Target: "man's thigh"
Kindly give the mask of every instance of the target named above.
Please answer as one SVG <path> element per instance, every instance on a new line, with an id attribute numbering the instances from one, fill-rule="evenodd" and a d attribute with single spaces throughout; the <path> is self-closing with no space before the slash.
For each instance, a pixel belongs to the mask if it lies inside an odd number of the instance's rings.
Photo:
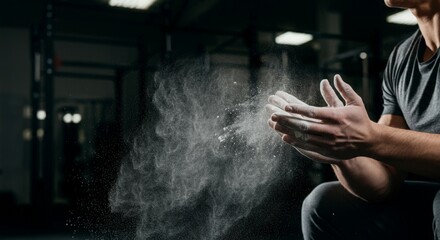
<path id="1" fill-rule="evenodd" d="M 440 184 L 424 182 L 408 182 L 404 183 L 401 190 L 393 198 L 381 203 L 368 203 L 356 197 L 349 193 L 337 182 L 324 183 L 313 190 L 303 203 L 302 220 L 304 237 L 306 239 L 432 239 L 432 229 L 431 225 L 433 216 L 432 211 L 432 206 L 435 195 L 440 188 Z"/>

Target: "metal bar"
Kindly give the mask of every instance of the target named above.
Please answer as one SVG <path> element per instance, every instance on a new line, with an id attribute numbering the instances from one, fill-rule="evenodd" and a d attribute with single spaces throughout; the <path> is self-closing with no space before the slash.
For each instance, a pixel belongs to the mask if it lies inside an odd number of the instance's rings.
<path id="1" fill-rule="evenodd" d="M 131 65 L 124 65 L 110 64 L 93 62 L 73 61 L 63 61 L 61 66 L 72 67 L 86 68 L 103 69 L 109 69 L 113 70 L 118 69 L 122 69 L 126 70 L 137 69 L 140 67 L 138 63 L 139 62 L 136 62 Z M 142 67 L 144 67 L 146 71 L 156 71 L 157 67 L 155 66 L 146 66 L 146 65 Z"/>
<path id="2" fill-rule="evenodd" d="M 179 32 L 197 34 L 204 34 L 211 35 L 209 34 L 220 36 L 218 35 L 230 36 L 234 36 L 241 37 L 243 34 L 243 32 L 239 31 L 231 31 L 218 29 L 214 29 L 208 28 L 210 29 L 204 28 L 184 27 L 177 27 L 173 29 L 173 32 Z"/>
<path id="3" fill-rule="evenodd" d="M 170 7 L 169 2 L 165 3 L 162 9 L 163 14 L 163 20 L 162 18 L 163 23 L 161 31 L 162 31 L 162 52 L 161 56 L 162 62 L 166 63 L 170 60 L 171 56 L 172 48 L 172 43 L 171 32 L 169 28 L 170 24 Z"/>
<path id="4" fill-rule="evenodd" d="M 259 52 L 258 33 L 258 27 L 257 27 L 259 12 L 260 12 L 261 0 L 247 0 L 247 1 L 251 7 L 249 9 L 250 23 L 248 28 L 244 36 L 244 41 L 247 45 L 249 50 L 249 71 L 250 75 L 249 90 L 250 97 L 255 97 L 258 93 L 259 71 L 262 65 L 261 53 Z"/>
<path id="5" fill-rule="evenodd" d="M 145 67 L 147 63 L 145 40 L 144 36 L 139 38 L 138 51 L 138 63 L 139 67 L 138 74 L 138 86 L 139 108 L 138 123 L 139 125 L 143 123 L 145 117 L 147 105 L 147 91 L 146 86 L 147 88 L 146 79 L 146 69 Z"/>
<path id="6" fill-rule="evenodd" d="M 381 72 L 383 68 L 383 63 L 381 58 L 382 48 L 382 30 L 377 30 L 372 36 L 371 42 L 370 44 L 372 52 L 368 68 L 369 75 L 369 79 L 372 80 L 369 84 L 372 91 L 373 97 L 370 98 L 370 109 L 368 109 L 372 114 L 372 119 L 377 121 L 382 112 L 382 85 Z"/>
<path id="7" fill-rule="evenodd" d="M 250 83 L 250 87 L 249 91 L 251 97 L 256 95 L 258 92 L 257 85 L 258 87 L 259 70 L 262 64 L 261 58 L 258 47 L 258 34 L 255 28 L 251 25 L 248 31 L 247 32 L 246 40 L 248 45 L 249 51 L 249 61 Z"/>
<path id="8" fill-rule="evenodd" d="M 364 103 L 367 108 L 370 108 L 371 106 L 371 99 L 370 92 L 369 73 L 369 63 L 368 56 L 365 56 L 365 59 L 362 59 L 362 95 Z"/>
<path id="9" fill-rule="evenodd" d="M 113 102 L 114 100 L 114 98 L 85 98 L 73 97 L 63 98 L 65 97 L 59 98 L 59 97 L 54 99 L 56 103 L 65 102 L 76 102 L 81 103 L 98 102 Z"/>
<path id="10" fill-rule="evenodd" d="M 169 25 L 170 30 L 171 30 L 176 27 L 178 23 L 186 9 L 188 5 L 189 1 L 190 0 L 184 0 L 184 1 L 181 7 L 178 11 L 173 19 L 170 23 L 170 27 Z"/>
<path id="11" fill-rule="evenodd" d="M 113 39 L 109 39 L 95 38 L 83 36 L 72 36 L 68 35 L 57 34 L 54 39 L 61 42 L 68 42 L 81 43 L 103 45 L 119 46 L 128 47 L 137 47 L 137 43 L 133 41 Z M 186 27 L 176 27 L 171 30 L 174 32 L 179 32 L 196 34 L 219 35 L 241 37 L 243 32 L 230 31 L 226 31 L 217 29 L 192 28 Z M 166 28 L 168 33 L 170 29 Z M 164 27 L 158 25 L 156 27 Z"/>
<path id="12" fill-rule="evenodd" d="M 236 37 L 238 36 L 234 36 L 225 41 L 219 44 L 212 49 L 208 51 L 211 54 L 216 52 L 221 51 L 226 47 L 232 44 L 241 38 Z"/>
<path id="13" fill-rule="evenodd" d="M 210 65 L 214 67 L 221 68 L 227 68 L 244 69 L 249 69 L 249 65 L 242 64 L 230 63 L 212 63 L 211 61 Z"/>
<path id="14" fill-rule="evenodd" d="M 73 61 L 63 61 L 61 66 L 72 67 L 91 68 L 110 69 L 114 70 L 115 69 L 128 69 L 132 67 L 129 65 L 122 65 L 110 64 L 93 62 Z"/>
<path id="15" fill-rule="evenodd" d="M 31 28 L 31 50 L 30 55 L 32 71 L 31 72 L 31 90 L 30 94 L 31 104 L 31 131 L 32 135 L 31 140 L 30 168 L 30 187 L 31 205 L 36 209 L 40 209 L 38 197 L 39 198 L 38 192 L 40 192 L 38 183 L 41 179 L 39 172 L 40 167 L 41 163 L 40 154 L 40 146 L 37 134 L 38 126 L 37 112 L 40 107 L 41 96 L 40 95 L 41 84 L 41 79 L 40 75 L 41 69 L 40 59 L 41 55 L 40 37 L 37 28 Z"/>
<path id="16" fill-rule="evenodd" d="M 54 194 L 53 192 L 54 186 L 54 130 L 54 121 L 55 117 L 54 110 L 54 91 L 53 84 L 54 62 L 54 53 L 53 30 L 53 6 L 50 0 L 46 3 L 44 28 L 44 64 L 44 101 L 46 116 L 44 127 L 43 148 L 43 167 L 44 189 L 43 194 L 45 199 L 43 208 L 45 223 L 48 224 L 51 219 Z"/>
<path id="17" fill-rule="evenodd" d="M 115 100 L 115 116 L 116 128 L 115 135 L 118 142 L 117 146 L 121 147 L 120 151 L 115 151 L 120 153 L 122 151 L 123 141 L 123 84 L 124 70 L 118 68 L 115 72 L 114 82 Z"/>
<path id="18" fill-rule="evenodd" d="M 249 52 L 248 51 L 232 50 L 223 50 L 219 51 L 215 53 L 212 54 L 228 54 L 235 55 L 248 56 L 249 54 Z"/>
<path id="19" fill-rule="evenodd" d="M 54 73 L 56 77 L 75 78 L 81 79 L 100 80 L 104 80 L 113 81 L 114 79 L 114 75 L 95 74 L 82 73 L 70 72 L 58 72 L 60 71 Z"/>
<path id="20" fill-rule="evenodd" d="M 59 41 L 70 42 L 75 42 L 91 44 L 108 45 L 120 46 L 131 47 L 136 47 L 138 42 L 125 40 L 117 39 L 111 39 L 95 38 L 84 36 L 75 36 L 60 34 L 55 35 L 55 40 Z M 176 33 L 186 33 L 197 34 L 214 35 L 221 36 L 219 35 L 227 36 L 231 36 L 242 37 L 242 32 L 236 31 L 230 31 L 218 29 L 214 29 L 187 27 L 175 27 L 171 29 L 167 29 L 167 31 L 172 31 Z M 163 29 L 164 25 L 154 24 L 148 26 L 156 27 L 162 27 Z"/>
<path id="21" fill-rule="evenodd" d="M 54 36 L 56 37 L 53 38 L 58 41 L 67 42 L 84 43 L 88 44 L 107 45 L 119 46 L 128 47 L 136 47 L 137 43 L 135 42 L 125 40 L 107 39 L 97 38 L 93 38 L 82 36 L 78 36 L 60 35 L 62 34 Z"/>

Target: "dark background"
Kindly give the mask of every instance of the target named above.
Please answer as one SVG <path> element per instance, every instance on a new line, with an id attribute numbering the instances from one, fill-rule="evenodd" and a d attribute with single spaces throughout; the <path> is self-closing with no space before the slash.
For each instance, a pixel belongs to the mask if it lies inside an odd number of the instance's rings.
<path id="1" fill-rule="evenodd" d="M 340 73 L 364 99 L 372 119 L 377 119 L 381 110 L 381 75 L 393 46 L 415 31 L 416 26 L 388 24 L 385 17 L 399 10 L 387 8 L 382 1 L 318 0 L 299 1 L 295 0 L 157 0 L 148 10 L 136 10 L 110 7 L 105 0 L 24 0 L 3 2 L 0 11 L 0 239 L 62 239 L 100 237 L 105 239 L 131 237 L 120 232 L 132 233 L 134 221 L 109 212 L 108 192 L 117 176 L 120 161 L 129 149 L 128 142 L 140 124 L 151 119 L 151 99 L 153 74 L 160 65 L 174 59 L 202 57 L 206 65 L 237 69 L 243 81 L 256 84 L 255 72 L 270 65 L 273 58 L 282 59 L 283 67 L 319 77 L 310 80 L 310 84 L 317 84 L 321 78 L 331 78 L 333 74 Z M 328 167 L 304 160 L 300 174 L 295 184 L 280 186 L 262 206 L 253 213 L 254 218 L 265 219 L 257 224 L 250 219 L 240 223 L 243 231 L 235 231 L 235 239 L 301 239 L 299 222 L 290 219 L 298 218 L 301 201 L 315 185 L 334 178 Z M 300 46 L 283 46 L 275 44 L 274 37 L 286 31 L 313 33 L 314 40 Z M 68 120 L 75 114 L 81 115 L 81 121 L 75 123 Z M 42 121 L 36 117 L 39 110 L 45 110 L 46 116 Z M 368 54 L 364 61 L 358 56 L 362 51 Z M 269 213 L 266 206 L 273 206 Z"/>

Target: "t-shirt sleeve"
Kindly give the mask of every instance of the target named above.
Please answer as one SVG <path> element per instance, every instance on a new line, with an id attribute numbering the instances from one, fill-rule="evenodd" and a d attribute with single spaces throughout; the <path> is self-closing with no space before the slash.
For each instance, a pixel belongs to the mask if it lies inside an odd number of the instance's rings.
<path id="1" fill-rule="evenodd" d="M 397 82 L 393 73 L 393 68 L 395 68 L 397 63 L 395 58 L 396 52 L 395 48 L 391 54 L 384 72 L 383 79 L 382 87 L 383 99 L 383 110 L 382 115 L 390 114 L 395 115 L 403 115 L 396 98 L 396 84 L 393 83 Z"/>

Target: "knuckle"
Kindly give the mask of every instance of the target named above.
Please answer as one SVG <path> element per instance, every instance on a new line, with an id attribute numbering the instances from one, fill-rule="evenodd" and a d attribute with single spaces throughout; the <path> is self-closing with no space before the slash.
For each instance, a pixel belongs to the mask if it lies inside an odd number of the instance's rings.
<path id="1" fill-rule="evenodd" d="M 288 108 L 292 111 L 296 111 L 295 112 L 297 111 L 297 107 L 293 104 L 289 103 L 285 105 L 285 109 L 287 107 Z"/>
<path id="2" fill-rule="evenodd" d="M 330 133 L 330 139 L 332 142 L 336 142 L 338 138 L 338 132 L 336 130 L 332 130 Z"/>
<path id="3" fill-rule="evenodd" d="M 302 131 L 306 131 L 310 128 L 309 127 L 307 123 L 303 123 L 299 124 L 299 129 Z"/>
<path id="4" fill-rule="evenodd" d="M 307 134 L 303 134 L 303 141 L 309 141 L 310 140 L 310 136 Z"/>
<path id="5" fill-rule="evenodd" d="M 267 123 L 269 126 L 272 126 L 272 122 L 270 118 L 269 120 L 268 118 Z"/>

